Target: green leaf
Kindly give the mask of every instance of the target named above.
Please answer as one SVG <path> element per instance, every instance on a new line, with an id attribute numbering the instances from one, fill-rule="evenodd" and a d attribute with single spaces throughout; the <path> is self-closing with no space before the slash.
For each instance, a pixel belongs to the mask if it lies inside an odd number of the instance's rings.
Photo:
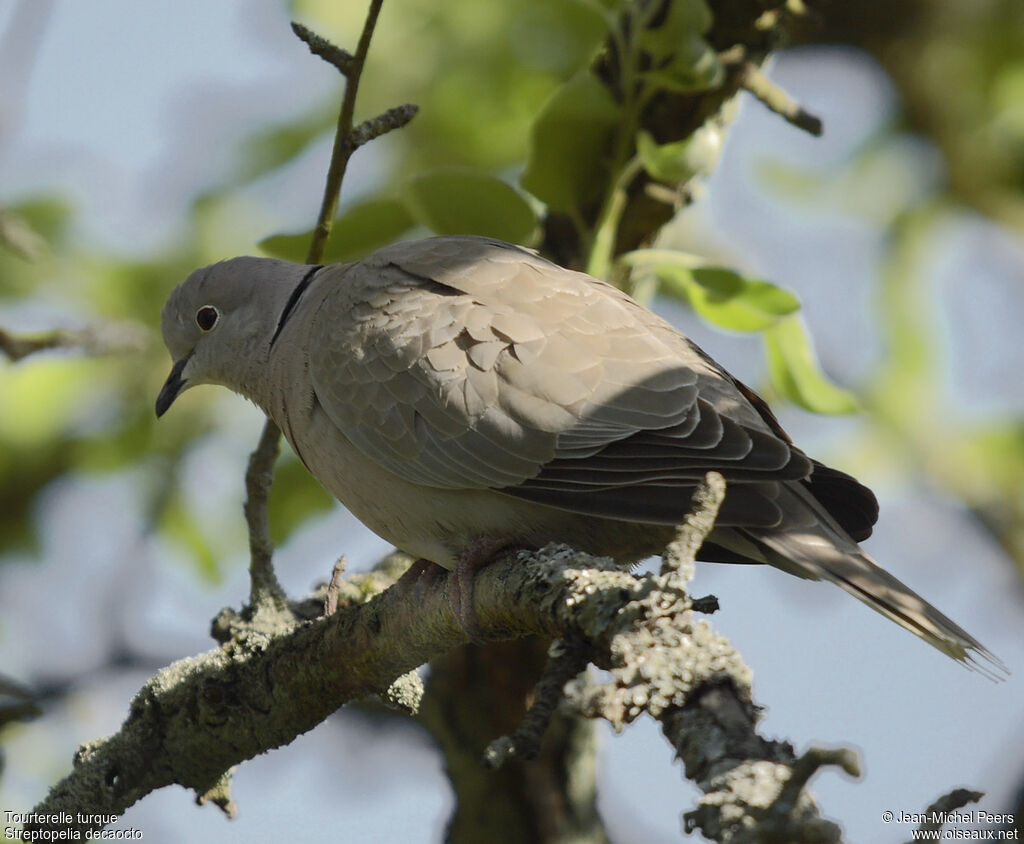
<path id="1" fill-rule="evenodd" d="M 307 255 L 312 236 L 312 231 L 293 234 L 278 234 L 265 238 L 258 243 L 258 247 L 268 256 L 297 263 L 304 263 Z"/>
<path id="2" fill-rule="evenodd" d="M 691 93 L 713 89 L 721 85 L 724 79 L 724 70 L 716 52 L 703 38 L 691 35 L 680 42 L 670 62 L 643 74 L 644 81 L 656 87 L 679 93 Z"/>
<path id="3" fill-rule="evenodd" d="M 799 300 L 789 291 L 761 279 L 747 279 L 732 271 L 724 268 L 703 267 L 692 270 L 693 279 L 707 292 L 709 300 L 719 303 L 732 303 L 745 305 L 765 315 L 777 317 L 791 314 L 800 309 Z"/>
<path id="4" fill-rule="evenodd" d="M 416 221 L 438 234 L 472 234 L 489 236 L 520 243 L 530 240 L 535 232 L 537 221 L 532 207 L 518 191 L 498 178 L 483 172 L 457 168 L 442 168 L 421 175 L 408 182 L 403 197 L 407 210 Z"/>
<path id="5" fill-rule="evenodd" d="M 679 54 L 681 45 L 687 45 L 690 40 L 707 32 L 713 22 L 713 18 L 705 0 L 673 0 L 667 4 L 667 14 L 655 19 L 650 26 L 639 31 L 636 40 L 638 46 L 656 60 L 672 59 Z"/>
<path id="6" fill-rule="evenodd" d="M 857 412 L 860 404 L 852 393 L 832 383 L 822 371 L 815 357 L 810 339 L 799 316 L 793 315 L 766 329 L 763 334 L 766 344 L 770 371 L 773 383 L 780 392 L 796 404 L 810 411 L 825 414 L 845 414 Z"/>
<path id="7" fill-rule="evenodd" d="M 331 235 L 323 257 L 323 263 L 330 263 L 354 260 L 394 241 L 414 225 L 415 221 L 403 203 L 393 199 L 371 199 L 353 205 L 335 219 Z M 297 234 L 278 234 L 265 239 L 259 243 L 259 247 L 271 256 L 299 263 L 305 262 L 312 236 L 311 230 Z"/>
<path id="8" fill-rule="evenodd" d="M 651 58 L 651 70 L 644 74 L 645 81 L 657 87 L 683 93 L 707 89 L 720 85 L 724 78 L 724 72 L 716 51 L 701 37 L 712 25 L 713 17 L 705 0 L 674 0 L 667 4 L 667 14 L 653 21 L 653 25 L 638 32 L 635 43 Z"/>
<path id="9" fill-rule="evenodd" d="M 692 136 L 680 141 L 659 145 L 651 134 L 644 129 L 637 134 L 637 153 L 647 173 L 655 179 L 670 184 L 676 184 L 687 181 L 697 173 L 691 162 L 689 153 L 693 140 Z"/>
<path id="10" fill-rule="evenodd" d="M 775 325 L 782 319 L 799 310 L 800 303 L 792 293 L 767 281 L 756 279 L 747 279 L 732 271 L 721 268 L 704 267 L 694 268 L 683 263 L 657 265 L 655 270 L 666 292 L 688 301 L 696 312 L 707 321 L 722 328 L 743 332 L 762 331 Z"/>
<path id="11" fill-rule="evenodd" d="M 621 108 L 604 84 L 589 72 L 581 71 L 558 88 L 543 106 L 531 129 L 528 158 L 521 180 L 522 186 L 556 212 L 576 213 L 599 197 L 603 185 L 607 184 L 609 163 L 606 159 L 614 131 L 621 120 Z"/>

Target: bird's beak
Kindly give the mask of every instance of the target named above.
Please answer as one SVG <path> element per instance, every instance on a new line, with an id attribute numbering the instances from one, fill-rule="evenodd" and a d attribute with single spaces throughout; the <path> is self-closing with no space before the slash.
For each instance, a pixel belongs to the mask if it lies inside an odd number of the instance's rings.
<path id="1" fill-rule="evenodd" d="M 155 407 L 157 418 L 161 417 L 170 407 L 179 393 L 183 390 L 187 382 L 182 376 L 182 372 L 191 357 L 191 353 L 175 363 L 157 398 Z"/>

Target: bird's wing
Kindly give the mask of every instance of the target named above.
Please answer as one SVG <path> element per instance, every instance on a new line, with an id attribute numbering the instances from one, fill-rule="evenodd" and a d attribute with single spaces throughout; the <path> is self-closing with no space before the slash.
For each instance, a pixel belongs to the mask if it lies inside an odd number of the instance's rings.
<path id="1" fill-rule="evenodd" d="M 636 521 L 675 524 L 688 509 L 690 491 L 709 468 L 718 470 L 734 483 L 721 523 L 773 525 L 782 517 L 774 503 L 774 481 L 807 477 L 813 464 L 800 452 L 775 434 L 731 382 L 724 380 L 676 330 L 614 288 L 548 262 L 527 251 L 487 239 L 449 237 L 396 245 L 339 271 L 310 325 L 310 373 L 317 398 L 342 433 L 375 461 L 406 480 L 429 487 L 488 488 L 571 511 Z"/>
<path id="2" fill-rule="evenodd" d="M 426 487 L 485 488 L 569 511 L 643 523 L 676 524 L 687 513 L 693 488 L 710 468 L 723 473 L 730 488 L 705 550 L 725 552 L 725 559 L 766 562 L 804 578 L 829 580 L 956 659 L 998 661 L 966 632 L 877 565 L 850 538 L 867 536 L 878 514 L 872 493 L 848 476 L 813 462 L 794 447 L 761 401 L 669 325 L 610 286 L 556 266 L 518 248 L 480 238 L 440 238 L 390 247 L 320 280 L 331 285 L 310 323 L 309 367 L 316 396 L 343 436 L 396 475 Z"/>

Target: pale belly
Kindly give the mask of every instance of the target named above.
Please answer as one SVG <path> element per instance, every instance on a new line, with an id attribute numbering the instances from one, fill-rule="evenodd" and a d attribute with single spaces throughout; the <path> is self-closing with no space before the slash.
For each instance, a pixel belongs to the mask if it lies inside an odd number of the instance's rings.
<path id="1" fill-rule="evenodd" d="M 461 552 L 481 540 L 503 540 L 513 547 L 540 547 L 549 542 L 562 542 L 592 554 L 611 556 L 620 562 L 633 562 L 660 551 L 672 537 L 673 529 L 664 526 L 629 523 L 581 515 L 525 501 L 486 489 L 446 489 L 414 485 L 378 465 L 343 436 L 318 407 L 307 419 L 302 438 L 297 442 L 286 418 L 278 421 L 292 446 L 314 477 L 372 531 L 414 557 L 427 559 L 451 570 L 457 565 Z"/>

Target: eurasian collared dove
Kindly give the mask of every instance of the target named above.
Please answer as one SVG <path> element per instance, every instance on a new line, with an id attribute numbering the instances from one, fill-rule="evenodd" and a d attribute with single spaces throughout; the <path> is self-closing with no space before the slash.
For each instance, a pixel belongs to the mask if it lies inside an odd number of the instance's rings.
<path id="1" fill-rule="evenodd" d="M 799 577 L 829 580 L 958 661 L 973 662 L 976 655 L 999 664 L 977 640 L 876 564 L 856 543 L 869 535 L 879 512 L 875 496 L 853 478 L 811 459 L 793 445 L 764 402 L 677 330 L 619 290 L 584 274 L 564 269 L 520 247 L 479 237 L 440 237 L 389 246 L 356 263 L 309 267 L 266 258 L 240 257 L 199 269 L 173 291 L 162 313 L 162 331 L 175 365 L 155 404 L 161 416 L 183 390 L 202 383 L 221 384 L 251 399 L 275 421 L 310 472 L 370 529 L 410 554 L 453 570 L 473 552 L 506 544 L 534 548 L 554 540 L 625 563 L 660 552 L 687 511 L 696 484 L 710 469 L 725 475 L 729 489 L 715 528 L 700 553 L 705 560 L 769 563 Z"/>

